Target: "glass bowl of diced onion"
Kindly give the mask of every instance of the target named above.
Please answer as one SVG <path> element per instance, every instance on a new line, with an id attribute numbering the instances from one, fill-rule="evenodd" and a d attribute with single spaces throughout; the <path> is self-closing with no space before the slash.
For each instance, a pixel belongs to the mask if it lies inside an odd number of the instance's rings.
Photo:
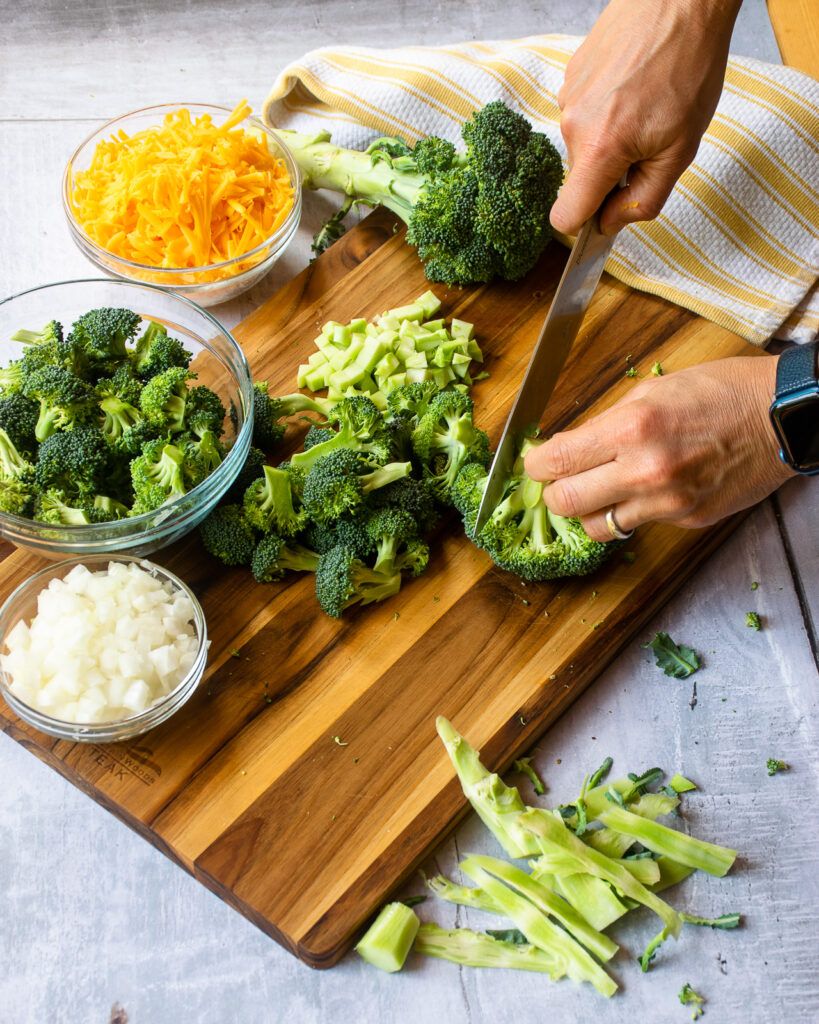
<path id="1" fill-rule="evenodd" d="M 259 282 L 279 259 L 297 231 L 301 214 L 302 188 L 299 170 L 286 146 L 275 132 L 240 108 L 230 109 L 202 103 L 173 103 L 140 109 L 111 120 L 84 139 L 70 157 L 63 176 L 62 201 L 71 237 L 84 255 L 106 275 L 166 287 L 205 306 L 229 301 Z M 258 165 L 244 164 L 231 182 L 231 167 L 223 166 L 220 180 L 213 178 L 223 154 L 207 164 L 181 159 L 157 180 L 161 159 L 143 161 L 142 167 L 129 161 L 129 141 L 165 131 L 166 120 L 182 114 L 184 125 L 229 126 L 232 132 L 244 133 L 250 145 L 259 144 Z M 265 153 L 278 168 L 291 193 L 289 206 L 279 208 L 281 188 L 266 191 L 254 181 L 248 167 L 261 165 Z M 107 171 L 122 159 L 121 186 Z M 90 176 L 101 163 L 106 177 Z M 168 148 L 157 142 L 158 158 Z"/>
<path id="2" fill-rule="evenodd" d="M 112 742 L 129 740 L 165 722 L 192 696 L 203 676 L 207 658 L 207 627 L 201 606 L 190 588 L 174 574 L 151 562 L 132 556 L 91 556 L 55 563 L 31 576 L 14 590 L 0 609 L 0 693 L 19 718 L 40 731 L 67 741 Z"/>

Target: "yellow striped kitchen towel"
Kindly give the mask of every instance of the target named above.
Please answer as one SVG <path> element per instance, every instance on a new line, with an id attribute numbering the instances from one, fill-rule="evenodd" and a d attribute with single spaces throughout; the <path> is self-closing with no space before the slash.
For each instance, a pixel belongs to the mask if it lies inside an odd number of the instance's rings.
<path id="1" fill-rule="evenodd" d="M 761 345 L 771 337 L 803 342 L 815 337 L 819 323 L 819 82 L 797 71 L 748 59 L 731 57 L 720 104 L 695 156 L 657 220 L 629 227 L 620 234 L 607 265 L 608 271 L 630 286 L 668 298 Z M 582 40 L 576 36 L 542 35 L 507 42 L 471 42 L 432 48 L 411 46 L 393 49 L 338 47 L 312 51 L 282 72 L 263 108 L 267 124 L 307 132 L 328 128 L 337 144 L 361 149 L 377 135 L 401 135 L 412 142 L 432 133 L 460 144 L 459 125 L 486 102 L 500 98 L 529 118 L 536 129 L 545 132 L 566 158 L 559 127 L 557 96 L 568 60 Z"/>

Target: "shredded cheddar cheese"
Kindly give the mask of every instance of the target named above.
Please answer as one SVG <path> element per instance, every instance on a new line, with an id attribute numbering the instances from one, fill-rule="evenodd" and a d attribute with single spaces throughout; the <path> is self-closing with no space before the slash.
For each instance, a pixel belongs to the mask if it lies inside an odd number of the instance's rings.
<path id="1" fill-rule="evenodd" d="M 78 223 L 92 241 L 116 256 L 156 268 L 201 268 L 242 256 L 266 241 L 285 220 L 293 204 L 294 190 L 283 161 L 270 152 L 263 136 L 237 127 L 252 111 L 243 100 L 220 126 L 206 113 L 193 119 L 186 108 L 167 114 L 162 124 L 129 136 L 122 130 L 97 145 L 88 169 L 74 174 L 71 207 Z"/>

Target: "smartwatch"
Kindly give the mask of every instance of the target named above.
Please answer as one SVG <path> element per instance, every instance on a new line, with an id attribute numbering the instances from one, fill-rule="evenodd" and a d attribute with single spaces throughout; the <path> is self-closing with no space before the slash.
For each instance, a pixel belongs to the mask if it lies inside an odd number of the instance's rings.
<path id="1" fill-rule="evenodd" d="M 780 457 L 785 464 L 801 474 L 819 474 L 819 371 L 817 367 L 817 355 L 819 351 L 819 339 L 809 343 L 795 346 L 784 351 L 778 358 L 775 396 L 770 408 L 770 418 L 780 446 Z"/>

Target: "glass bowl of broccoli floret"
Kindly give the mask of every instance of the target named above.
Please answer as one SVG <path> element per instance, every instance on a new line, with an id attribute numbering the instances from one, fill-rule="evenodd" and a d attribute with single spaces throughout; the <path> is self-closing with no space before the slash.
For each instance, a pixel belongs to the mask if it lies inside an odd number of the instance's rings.
<path id="1" fill-rule="evenodd" d="M 247 360 L 235 339 L 212 315 L 189 300 L 157 287 L 107 279 L 90 279 L 44 285 L 0 301 L 0 537 L 49 558 L 123 552 L 142 556 L 173 542 L 195 528 L 223 498 L 245 464 L 252 435 L 253 384 Z"/>
<path id="2" fill-rule="evenodd" d="M 298 230 L 301 215 L 302 185 L 300 173 L 290 152 L 277 134 L 252 115 L 246 102 L 233 110 L 208 104 L 159 104 L 128 113 L 101 126 L 80 143 L 67 163 L 62 182 L 63 207 L 72 239 L 83 254 L 101 271 L 109 276 L 158 285 L 208 306 L 233 299 L 260 281 L 280 258 Z"/>

